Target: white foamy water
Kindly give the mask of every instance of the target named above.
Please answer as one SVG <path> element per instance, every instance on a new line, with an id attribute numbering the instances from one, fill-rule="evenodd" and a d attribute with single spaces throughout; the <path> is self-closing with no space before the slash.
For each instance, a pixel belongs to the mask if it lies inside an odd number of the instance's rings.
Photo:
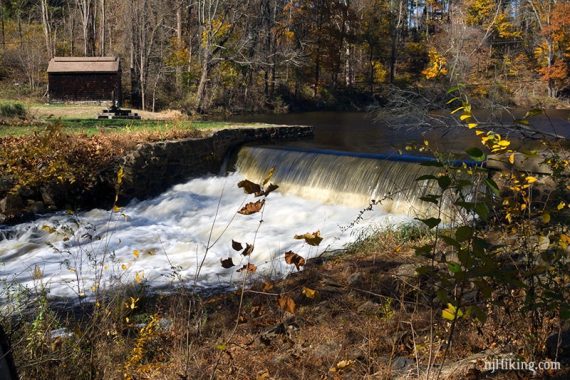
<path id="1" fill-rule="evenodd" d="M 255 249 L 250 259 L 258 268 L 257 273 L 279 275 L 296 269 L 284 263 L 283 254 L 291 249 L 306 258 L 314 257 L 326 250 L 338 249 L 354 240 L 362 231 L 394 225 L 409 221 L 409 217 L 384 213 L 378 209 L 365 213 L 364 219 L 353 228 L 343 232 L 340 227 L 349 224 L 357 217 L 360 210 L 354 207 L 326 204 L 276 192 L 270 194 L 266 203 L 261 226 L 256 236 L 261 214 L 247 216 L 235 214 L 245 203 L 255 200 L 253 196 L 244 194 L 235 184 L 243 178 L 239 173 L 226 176 L 195 179 L 177 186 L 153 199 L 131 204 L 117 213 L 96 209 L 73 216 L 59 214 L 16 226 L 0 242 L 0 277 L 10 282 L 29 288 L 37 287 L 40 282 L 48 288 L 51 296 L 74 297 L 91 294 L 96 282 L 105 287 L 131 283 L 142 278 L 154 289 L 176 283 L 181 285 L 216 286 L 235 283 L 242 277 L 235 271 L 247 261 L 231 247 L 231 239 L 244 243 L 255 243 Z M 293 239 L 293 235 L 320 230 L 324 239 L 319 247 L 310 247 L 302 241 Z M 223 269 L 219 260 L 232 257 L 236 267 Z M 214 226 L 210 243 L 211 248 L 204 257 L 213 222 Z M 218 202 L 219 210 L 214 224 Z"/>

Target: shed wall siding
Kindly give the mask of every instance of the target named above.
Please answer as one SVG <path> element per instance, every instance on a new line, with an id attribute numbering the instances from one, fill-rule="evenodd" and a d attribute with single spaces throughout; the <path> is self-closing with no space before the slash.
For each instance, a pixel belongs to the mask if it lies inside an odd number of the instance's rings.
<path id="1" fill-rule="evenodd" d="M 113 99 L 113 91 L 115 91 L 115 96 L 117 101 L 121 102 L 121 96 L 120 75 L 116 73 L 49 73 L 48 77 L 49 81 L 49 91 L 50 101 L 109 101 Z"/>

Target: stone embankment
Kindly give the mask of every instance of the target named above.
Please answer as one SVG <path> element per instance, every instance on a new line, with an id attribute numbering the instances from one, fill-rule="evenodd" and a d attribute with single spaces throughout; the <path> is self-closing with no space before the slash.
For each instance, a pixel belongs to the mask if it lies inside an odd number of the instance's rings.
<path id="1" fill-rule="evenodd" d="M 79 189 L 68 184 L 52 185 L 41 185 L 36 188 L 23 188 L 15 194 L 2 191 L 3 186 L 9 188 L 11 180 L 0 175 L 0 194 L 6 194 L 0 201 L 0 224 L 10 224 L 28 220 L 40 213 L 69 209 L 110 208 L 115 200 L 118 167 L 123 166 L 124 175 L 120 191 L 119 203 L 123 204 L 135 198 L 142 200 L 159 194 L 172 186 L 193 178 L 211 174 L 218 174 L 227 155 L 233 150 L 246 143 L 267 143 L 308 138 L 313 136 L 313 127 L 264 125 L 248 128 L 238 128 L 221 130 L 202 138 L 190 138 L 139 144 L 133 151 L 118 160 L 113 167 L 102 169 L 96 175 L 98 179 L 96 185 L 89 189 Z"/>

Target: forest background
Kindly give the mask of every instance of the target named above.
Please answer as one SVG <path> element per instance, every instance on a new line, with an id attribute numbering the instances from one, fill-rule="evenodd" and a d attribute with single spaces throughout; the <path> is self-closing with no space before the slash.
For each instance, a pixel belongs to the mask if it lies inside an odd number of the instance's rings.
<path id="1" fill-rule="evenodd" d="M 561 107 L 568 95 L 570 52 L 570 2 L 565 0 L 84 0 L 0 0 L 0 80 L 3 90 L 2 98 L 30 98 L 47 101 L 47 63 L 53 56 L 119 56 L 122 62 L 124 91 L 128 105 L 148 110 L 181 109 L 188 113 L 243 112 L 282 112 L 320 109 L 361 110 L 370 105 L 384 105 L 393 88 L 406 88 L 427 96 L 435 105 L 446 100 L 445 91 L 457 83 L 469 83 L 467 90 L 476 106 L 487 107 L 491 105 Z"/>

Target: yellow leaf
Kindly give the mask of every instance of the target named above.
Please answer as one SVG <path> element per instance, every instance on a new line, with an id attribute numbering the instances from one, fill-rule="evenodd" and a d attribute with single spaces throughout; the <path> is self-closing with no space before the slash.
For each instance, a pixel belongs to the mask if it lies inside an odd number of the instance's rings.
<path id="1" fill-rule="evenodd" d="M 135 282 L 138 284 L 142 283 L 142 282 L 144 279 L 144 271 L 139 271 L 141 272 L 136 272 L 135 277 Z"/>
<path id="2" fill-rule="evenodd" d="M 515 155 L 514 153 L 510 155 L 508 159 L 509 163 L 513 165 L 515 162 Z"/>
<path id="3" fill-rule="evenodd" d="M 559 244 L 563 250 L 567 249 L 570 244 L 570 236 L 569 236 L 565 234 L 561 234 Z"/>
<path id="4" fill-rule="evenodd" d="M 116 213 L 120 212 L 121 208 L 119 206 L 115 205 L 114 204 L 112 211 L 114 212 L 118 212 Z"/>
<path id="5" fill-rule="evenodd" d="M 306 296 L 306 297 L 311 299 L 315 298 L 316 294 L 316 291 L 312 289 L 305 287 L 303 287 L 302 294 Z"/>
<path id="6" fill-rule="evenodd" d="M 447 308 L 442 311 L 442 317 L 445 319 L 452 321 L 457 318 L 459 318 L 463 316 L 463 312 L 450 303 L 448 303 Z"/>
<path id="7" fill-rule="evenodd" d="M 558 211 L 559 209 L 559 211 L 563 209 L 566 205 L 567 204 L 563 201 L 562 201 L 558 204 L 557 209 Z"/>
<path id="8" fill-rule="evenodd" d="M 471 118 L 471 114 L 463 114 L 460 116 L 460 120 L 463 121 L 468 119 Z"/>
<path id="9" fill-rule="evenodd" d="M 511 143 L 510 141 L 506 140 L 502 140 L 498 142 L 498 146 L 499 145 L 502 147 L 506 147 L 510 145 Z"/>
<path id="10" fill-rule="evenodd" d="M 308 244 L 312 246 L 318 246 L 321 242 L 323 239 L 320 235 L 320 231 L 315 231 L 317 232 L 310 233 L 306 233 L 302 235 L 295 235 L 294 238 L 295 239 L 303 240 L 304 239 L 307 243 Z"/>
<path id="11" fill-rule="evenodd" d="M 119 187 L 122 183 L 124 175 L 124 170 L 122 166 L 120 166 L 117 175 L 117 185 L 119 185 Z"/>
<path id="12" fill-rule="evenodd" d="M 479 125 L 476 123 L 468 123 L 467 126 L 470 129 L 476 128 Z"/>
<path id="13" fill-rule="evenodd" d="M 530 184 L 536 182 L 537 180 L 537 178 L 531 176 L 527 176 L 529 177 L 526 177 L 526 182 Z"/>
<path id="14" fill-rule="evenodd" d="M 47 225 L 43 225 L 40 229 L 46 232 L 51 234 L 56 232 L 56 229 L 52 227 Z"/>
<path id="15" fill-rule="evenodd" d="M 121 269 L 123 270 L 127 270 L 128 268 L 129 267 L 125 264 L 121 264 Z"/>
<path id="16" fill-rule="evenodd" d="M 269 171 L 265 178 L 264 179 L 262 184 L 265 186 L 271 179 L 275 171 L 275 167 L 272 167 Z"/>
<path id="17" fill-rule="evenodd" d="M 465 108 L 466 107 L 462 106 L 460 107 L 459 107 L 452 111 L 451 114 L 453 114 Z"/>
<path id="18" fill-rule="evenodd" d="M 138 298 L 130 297 L 130 304 L 128 301 L 125 305 L 126 307 L 131 309 L 132 310 L 136 309 L 137 308 L 137 304 L 140 299 Z"/>
<path id="19" fill-rule="evenodd" d="M 480 130 L 476 130 L 475 132 L 477 136 L 479 136 L 483 134 L 484 132 Z"/>
<path id="20" fill-rule="evenodd" d="M 543 222 L 544 223 L 546 224 L 550 222 L 551 218 L 550 214 L 548 212 L 544 212 L 542 216 Z"/>
<path id="21" fill-rule="evenodd" d="M 338 369 L 342 369 L 347 367 L 353 364 L 354 362 L 354 360 L 341 360 L 336 364 L 336 368 Z"/>
<path id="22" fill-rule="evenodd" d="M 139 250 L 134 250 L 133 252 L 133 256 L 136 258 L 138 258 L 140 254 Z"/>

